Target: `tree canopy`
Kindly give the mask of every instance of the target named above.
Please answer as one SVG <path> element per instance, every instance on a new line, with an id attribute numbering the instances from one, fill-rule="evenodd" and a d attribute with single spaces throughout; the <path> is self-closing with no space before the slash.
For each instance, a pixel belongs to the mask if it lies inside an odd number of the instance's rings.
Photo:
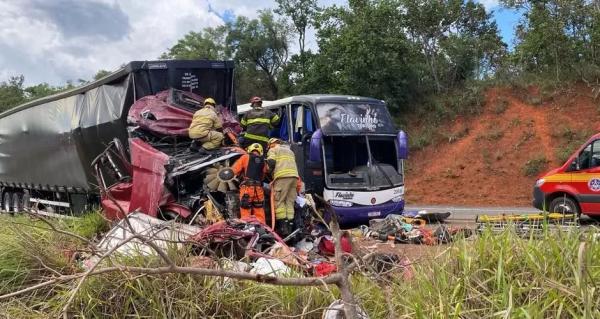
<path id="1" fill-rule="evenodd" d="M 350 0 L 343 6 L 318 7 L 316 0 L 276 0 L 276 9 L 259 12 L 256 18 L 240 16 L 221 26 L 191 31 L 159 57 L 165 59 L 233 59 L 236 64 L 236 85 L 238 102 L 243 103 L 256 94 L 270 100 L 292 94 L 315 93 L 333 93 L 369 96 L 386 100 L 394 112 L 399 113 L 411 106 L 418 105 L 425 98 L 457 91 L 479 80 L 506 77 L 510 79 L 533 75 L 557 82 L 576 80 L 600 82 L 600 4 L 595 0 L 502 0 L 503 7 L 524 14 L 515 29 L 515 42 L 512 51 L 500 38 L 498 27 L 491 13 L 482 4 L 473 0 Z M 73 85 L 69 83 L 64 87 L 53 87 L 44 83 L 24 88 L 24 76 L 15 76 L 0 84 L 0 108 L 5 109 L 28 100 L 57 92 Z M 308 36 L 313 30 L 317 45 L 306 49 Z M 104 77 L 109 72 L 101 69 L 93 79 Z"/>

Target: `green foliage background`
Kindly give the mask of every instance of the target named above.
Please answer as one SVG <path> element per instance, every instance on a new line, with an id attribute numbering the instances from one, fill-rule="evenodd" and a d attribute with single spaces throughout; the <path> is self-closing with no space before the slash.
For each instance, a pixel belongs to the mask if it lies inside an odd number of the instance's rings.
<path id="1" fill-rule="evenodd" d="M 577 81 L 597 84 L 600 76 L 600 3 L 588 0 L 502 0 L 502 7 L 524 13 L 515 29 L 513 50 L 502 40 L 495 20 L 482 4 L 471 0 L 349 0 L 346 6 L 319 7 L 316 0 L 278 0 L 275 10 L 264 10 L 254 19 L 242 16 L 221 26 L 191 31 L 159 57 L 163 59 L 233 59 L 237 64 L 236 77 L 238 103 L 245 103 L 251 96 L 260 95 L 269 100 L 295 94 L 314 93 L 333 93 L 369 96 L 386 100 L 395 116 L 408 113 L 433 114 L 432 119 L 436 121 L 458 114 L 475 114 L 481 99 L 475 98 L 483 85 L 490 83 L 542 82 L 556 85 Z M 71 88 L 75 84 L 69 83 L 62 87 L 53 87 L 45 83 L 24 88 L 24 76 L 15 76 L 0 84 L 0 111 L 30 100 Z M 307 49 L 306 36 L 311 29 L 315 31 L 317 47 Z M 105 76 L 108 71 L 100 70 L 95 78 Z M 87 83 L 80 79 L 77 84 Z"/>

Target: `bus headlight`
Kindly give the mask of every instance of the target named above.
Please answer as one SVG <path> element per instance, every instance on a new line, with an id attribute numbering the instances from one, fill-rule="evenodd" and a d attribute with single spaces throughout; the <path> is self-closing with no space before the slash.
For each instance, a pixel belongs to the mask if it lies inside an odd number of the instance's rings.
<path id="1" fill-rule="evenodd" d="M 350 207 L 354 204 L 352 202 L 340 200 L 330 200 L 329 202 L 332 206 L 345 207 Z"/>
<path id="2" fill-rule="evenodd" d="M 393 202 L 397 203 L 403 200 L 403 196 L 401 194 L 400 196 L 395 197 L 392 199 L 392 203 Z"/>
<path id="3" fill-rule="evenodd" d="M 540 187 L 545 183 L 545 179 L 541 178 L 543 179 L 538 179 L 535 184 L 536 187 Z"/>

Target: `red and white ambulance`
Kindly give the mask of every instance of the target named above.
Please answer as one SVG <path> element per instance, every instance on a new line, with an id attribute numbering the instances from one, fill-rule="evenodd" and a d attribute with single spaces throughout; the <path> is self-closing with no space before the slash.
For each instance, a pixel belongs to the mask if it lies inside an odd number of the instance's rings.
<path id="1" fill-rule="evenodd" d="M 600 218 L 600 133 L 593 136 L 576 151 L 569 158 L 562 166 L 551 170 L 539 177 L 534 187 L 533 196 L 533 206 L 539 209 L 550 212 L 584 214 L 596 218 Z"/>

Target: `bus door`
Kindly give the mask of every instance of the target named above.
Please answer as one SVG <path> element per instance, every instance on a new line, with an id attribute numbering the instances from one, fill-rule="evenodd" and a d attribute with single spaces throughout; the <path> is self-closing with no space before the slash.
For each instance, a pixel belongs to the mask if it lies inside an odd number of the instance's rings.
<path id="1" fill-rule="evenodd" d="M 292 131 L 290 135 L 291 147 L 296 157 L 296 161 L 300 175 L 304 181 L 306 186 L 308 187 L 314 183 L 309 179 L 314 178 L 312 173 L 314 168 L 308 162 L 310 147 L 310 139 L 312 135 L 316 130 L 316 122 L 315 122 L 312 109 L 307 104 L 291 104 L 291 123 Z M 317 177 L 322 179 L 322 174 Z M 322 172 L 320 165 L 318 169 Z"/>

